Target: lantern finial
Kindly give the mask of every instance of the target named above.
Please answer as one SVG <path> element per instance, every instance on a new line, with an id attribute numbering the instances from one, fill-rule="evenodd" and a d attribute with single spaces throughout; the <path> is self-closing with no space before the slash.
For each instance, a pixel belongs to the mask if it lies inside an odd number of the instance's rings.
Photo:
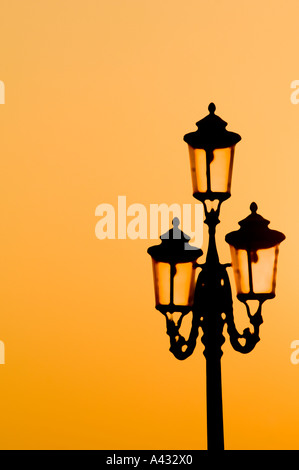
<path id="1" fill-rule="evenodd" d="M 216 109 L 216 107 L 214 103 L 212 102 L 211 102 L 208 107 L 208 109 L 210 113 L 210 114 L 214 114 Z"/>
<path id="2" fill-rule="evenodd" d="M 250 209 L 252 213 L 256 213 L 258 208 L 257 204 L 254 202 L 252 202 L 250 206 Z"/>
<path id="3" fill-rule="evenodd" d="M 173 221 L 172 219 L 172 224 L 175 229 L 177 229 L 179 227 L 180 221 L 178 217 L 174 217 Z"/>

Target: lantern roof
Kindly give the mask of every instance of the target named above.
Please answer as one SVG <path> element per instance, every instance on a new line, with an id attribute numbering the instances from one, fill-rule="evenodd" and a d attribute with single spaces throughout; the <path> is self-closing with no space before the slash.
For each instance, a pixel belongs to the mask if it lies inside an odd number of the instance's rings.
<path id="1" fill-rule="evenodd" d="M 240 229 L 227 234 L 225 238 L 226 242 L 237 249 L 256 250 L 270 248 L 275 246 L 282 242 L 285 238 L 284 234 L 278 231 L 270 229 L 268 226 L 270 222 L 257 213 L 258 206 L 254 201 L 250 206 L 251 214 L 247 217 L 239 222 Z"/>
<path id="2" fill-rule="evenodd" d="M 198 128 L 197 131 L 189 133 L 184 136 L 184 140 L 187 144 L 196 149 L 212 150 L 218 148 L 226 148 L 234 145 L 241 140 L 241 136 L 236 133 L 227 131 L 226 129 L 227 123 L 215 114 L 216 107 L 214 103 L 210 103 L 208 109 L 210 114 L 205 117 L 196 123 Z"/>
<path id="3" fill-rule="evenodd" d="M 179 229 L 180 220 L 176 217 L 172 220 L 173 228 L 171 229 L 160 237 L 161 241 L 162 241 L 160 245 L 156 245 L 151 247 L 147 250 L 154 260 L 162 262 L 173 263 L 181 263 L 194 261 L 203 254 L 202 250 L 189 244 L 190 237 Z"/>

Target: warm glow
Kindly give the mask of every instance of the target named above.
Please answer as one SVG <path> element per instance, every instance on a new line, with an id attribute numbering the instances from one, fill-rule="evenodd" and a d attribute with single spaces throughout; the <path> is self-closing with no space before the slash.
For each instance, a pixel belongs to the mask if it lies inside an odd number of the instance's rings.
<path id="1" fill-rule="evenodd" d="M 212 153 L 212 158 L 210 162 L 211 182 L 211 188 L 213 192 L 230 192 L 231 188 L 232 171 L 233 167 L 234 152 L 235 146 L 227 148 L 219 149 L 215 149 Z"/>
<path id="2" fill-rule="evenodd" d="M 191 173 L 193 189 L 193 194 L 198 192 L 203 193 L 207 191 L 207 187 L 206 164 L 206 154 L 205 150 L 201 149 L 195 149 L 188 145 L 189 152 L 190 158 Z"/>
<path id="3" fill-rule="evenodd" d="M 174 305 L 185 305 L 192 306 L 193 302 L 194 293 L 195 285 L 195 270 L 193 267 L 193 262 L 187 263 L 181 263 L 176 265 L 176 273 L 174 277 Z"/>
<path id="4" fill-rule="evenodd" d="M 193 188 L 193 193 L 204 193 L 209 190 L 215 193 L 230 193 L 231 189 L 231 184 L 233 164 L 234 152 L 235 146 L 220 149 L 216 149 L 210 152 L 208 158 L 205 150 L 201 149 L 195 149 L 188 144 L 190 158 L 191 172 Z"/>
<path id="5" fill-rule="evenodd" d="M 266 249 L 261 249 L 250 253 L 250 258 L 247 251 L 243 249 L 237 249 L 231 246 L 231 250 L 232 262 L 237 292 L 239 294 L 247 294 L 252 291 L 256 294 L 275 294 L 277 262 L 279 248 L 277 246 Z"/>
<path id="6" fill-rule="evenodd" d="M 170 302 L 170 263 L 158 262 L 153 259 L 153 267 L 154 283 L 155 297 L 156 305 L 168 305 Z"/>
<path id="7" fill-rule="evenodd" d="M 250 289 L 249 284 L 248 261 L 247 250 L 240 250 L 236 249 L 232 246 L 230 246 L 232 261 L 233 270 L 236 284 L 237 294 L 249 293 Z"/>
<path id="8" fill-rule="evenodd" d="M 154 284 L 156 305 L 166 305 L 173 304 L 177 306 L 192 306 L 195 286 L 195 270 L 193 266 L 193 262 L 181 263 L 176 264 L 173 270 L 173 280 L 171 274 L 171 267 L 169 263 L 162 262 L 158 262 L 153 259 L 153 264 Z M 173 298 L 171 298 L 171 292 L 173 292 Z"/>
<path id="9" fill-rule="evenodd" d="M 259 250 L 251 255 L 251 263 L 253 283 L 253 291 L 256 293 L 275 293 L 277 263 L 277 261 L 279 248 L 277 246 L 266 249 Z"/>

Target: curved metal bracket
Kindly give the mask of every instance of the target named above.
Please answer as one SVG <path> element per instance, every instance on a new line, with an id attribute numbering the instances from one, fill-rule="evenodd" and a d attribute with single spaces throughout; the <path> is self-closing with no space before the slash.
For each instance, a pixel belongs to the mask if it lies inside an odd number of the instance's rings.
<path id="1" fill-rule="evenodd" d="M 166 319 L 166 323 L 167 333 L 170 338 L 170 350 L 175 357 L 179 360 L 185 360 L 193 353 L 199 333 L 200 326 L 203 331 L 202 341 L 206 348 L 204 352 L 205 356 L 210 355 L 218 354 L 222 355 L 221 346 L 224 341 L 224 337 L 222 333 L 223 327 L 226 322 L 227 330 L 230 340 L 231 345 L 235 350 L 244 354 L 251 352 L 260 340 L 259 333 L 260 326 L 263 322 L 262 313 L 262 306 L 266 299 L 259 299 L 259 304 L 256 311 L 253 315 L 246 300 L 240 300 L 245 305 L 248 318 L 253 328 L 253 333 L 248 327 L 244 329 L 242 333 L 237 330 L 234 319 L 232 299 L 229 284 L 228 277 L 224 269 L 222 275 L 224 281 L 222 303 L 223 301 L 223 315 L 213 315 L 213 310 L 209 311 L 208 304 L 202 303 L 202 288 L 199 282 L 197 301 L 194 306 L 193 311 L 180 313 L 179 320 L 175 321 L 173 313 L 166 312 L 162 312 Z M 188 313 L 192 313 L 192 324 L 188 340 L 179 332 L 183 319 Z M 215 342 L 206 341 L 213 332 Z"/>
<path id="2" fill-rule="evenodd" d="M 233 309 L 229 310 L 226 315 L 227 330 L 229 335 L 231 344 L 234 349 L 239 352 L 246 354 L 252 351 L 256 345 L 260 341 L 259 334 L 259 328 L 263 321 L 261 312 L 262 308 L 262 304 L 264 303 L 265 299 L 261 299 L 263 300 L 259 300 L 259 305 L 257 311 L 253 314 L 251 314 L 249 305 L 248 305 L 246 300 L 241 300 L 241 302 L 245 304 L 248 317 L 250 322 L 253 326 L 253 332 L 250 331 L 250 328 L 245 328 L 242 334 L 239 333 L 235 325 L 233 314 Z M 244 340 L 244 344 L 240 343 L 240 340 Z"/>
<path id="3" fill-rule="evenodd" d="M 189 336 L 187 340 L 179 333 L 183 318 L 189 313 L 181 313 L 181 314 L 177 322 L 175 322 L 172 313 L 163 313 L 166 319 L 167 334 L 169 335 L 170 339 L 170 350 L 175 357 L 180 360 L 184 360 L 190 356 L 193 352 L 196 346 L 196 342 L 199 332 L 200 321 L 197 317 L 192 311 L 192 324 Z"/>

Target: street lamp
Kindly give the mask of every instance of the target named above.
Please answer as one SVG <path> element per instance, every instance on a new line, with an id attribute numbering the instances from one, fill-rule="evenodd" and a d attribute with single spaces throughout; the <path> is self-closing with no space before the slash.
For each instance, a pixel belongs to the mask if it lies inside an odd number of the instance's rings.
<path id="1" fill-rule="evenodd" d="M 227 123 L 215 114 L 216 107 L 212 102 L 208 107 L 210 114 L 197 123 L 197 131 L 185 135 L 184 140 L 188 144 L 194 197 L 201 201 L 218 199 L 220 201 L 224 201 L 230 197 L 232 175 L 235 146 L 241 139 L 240 135 L 226 130 Z"/>
<path id="2" fill-rule="evenodd" d="M 215 106 L 212 102 L 209 106 L 209 115 L 197 123 L 198 131 L 183 136 L 189 149 L 194 197 L 204 203 L 205 221 L 209 230 L 209 241 L 205 264 L 198 264 L 198 259 L 202 254 L 201 250 L 190 245 L 188 236 L 179 230 L 179 219 L 173 219 L 173 229 L 161 236 L 162 244 L 147 249 L 153 260 L 153 267 L 156 307 L 166 318 L 167 332 L 170 338 L 170 350 L 178 360 L 184 360 L 194 352 L 200 326 L 203 332 L 201 340 L 205 347 L 204 354 L 206 361 L 207 430 L 209 450 L 224 450 L 221 372 L 222 343 L 224 343 L 223 328 L 226 323 L 230 341 L 234 349 L 242 353 L 250 353 L 259 340 L 259 327 L 263 321 L 261 312 L 263 303 L 267 300 L 275 297 L 278 250 L 280 244 L 286 237 L 280 232 L 268 228 L 269 222 L 257 213 L 257 205 L 253 202 L 250 207 L 251 214 L 239 223 L 240 229 L 226 235 L 225 239 L 230 246 L 238 300 L 245 304 L 249 320 L 253 328 L 245 328 L 242 334 L 238 332 L 234 322 L 231 286 L 226 268 L 232 264 L 221 264 L 217 252 L 215 234 L 222 202 L 231 196 L 231 184 L 235 146 L 241 139 L 240 135 L 226 130 L 227 123 L 215 114 Z M 179 333 L 183 318 L 188 312 L 192 312 L 192 322 L 189 336 L 187 339 Z M 248 300 L 257 300 L 259 304 L 257 310 L 252 314 Z M 218 201 L 217 208 L 208 210 L 207 200 Z M 196 279 L 195 271 L 198 267 L 202 268 Z"/>
<path id="3" fill-rule="evenodd" d="M 163 313 L 167 312 L 172 313 L 176 312 L 187 313 L 192 309 L 194 296 L 195 284 L 195 270 L 197 266 L 195 262 L 203 253 L 201 249 L 189 245 L 190 238 L 179 229 L 179 219 L 174 217 L 173 224 L 173 228 L 160 237 L 162 241 L 161 244 L 149 248 L 148 253 L 152 256 L 156 305 L 156 308 Z"/>
<path id="4" fill-rule="evenodd" d="M 275 297 L 276 280 L 279 245 L 285 238 L 284 234 L 268 228 L 269 222 L 257 213 L 257 206 L 255 202 L 250 205 L 251 214 L 243 220 L 239 222 L 241 228 L 237 231 L 227 234 L 225 238 L 231 248 L 231 254 L 238 299 L 242 301 L 252 300 L 252 299 L 261 301 Z"/>

